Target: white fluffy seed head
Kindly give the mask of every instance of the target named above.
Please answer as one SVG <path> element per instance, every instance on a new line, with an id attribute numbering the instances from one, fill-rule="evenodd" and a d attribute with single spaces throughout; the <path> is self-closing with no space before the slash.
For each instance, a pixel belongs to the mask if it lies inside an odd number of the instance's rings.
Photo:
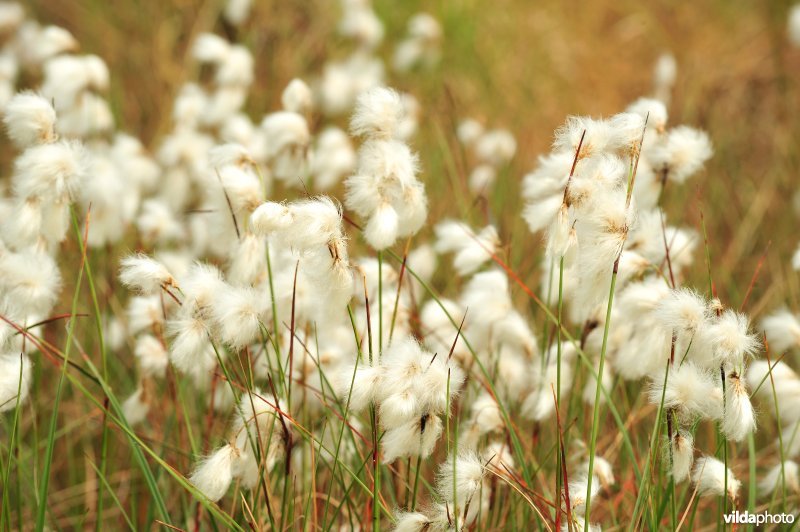
<path id="1" fill-rule="evenodd" d="M 658 323 L 669 333 L 683 333 L 691 336 L 695 334 L 706 325 L 709 314 L 705 300 L 691 289 L 679 289 L 671 291 L 668 297 L 662 299 L 656 306 L 654 310 L 654 316 Z"/>
<path id="2" fill-rule="evenodd" d="M 3 119 L 11 139 L 19 149 L 24 149 L 34 145 L 49 143 L 55 141 L 57 137 L 55 132 L 56 114 L 50 102 L 42 96 L 26 91 L 18 94 L 9 101 L 5 108 Z"/>
<path id="3" fill-rule="evenodd" d="M 421 182 L 414 182 L 401 188 L 400 198 L 393 203 L 398 212 L 399 217 L 398 236 L 406 237 L 415 235 L 422 227 L 427 219 L 428 209 L 428 202 L 424 187 Z"/>
<path id="4" fill-rule="evenodd" d="M 382 250 L 393 245 L 397 238 L 398 230 L 398 216 L 397 212 L 391 204 L 385 202 L 380 204 L 369 219 L 365 228 L 364 236 L 370 246 L 377 250 Z"/>
<path id="5" fill-rule="evenodd" d="M 445 500 L 451 503 L 456 503 L 463 513 L 466 503 L 471 500 L 481 488 L 482 482 L 486 473 L 485 467 L 478 455 L 472 452 L 463 452 L 454 459 L 451 457 L 440 465 L 437 475 L 436 489 L 438 494 Z"/>
<path id="6" fill-rule="evenodd" d="M 176 286 L 176 282 L 174 278 L 164 265 L 154 259 L 142 254 L 135 254 L 122 258 L 119 277 L 121 282 L 130 288 L 146 294 L 158 293 L 162 288 L 166 288 L 172 286 Z"/>
<path id="7" fill-rule="evenodd" d="M 6 252 L 0 254 L 0 291 L 6 300 L 27 314 L 38 315 L 45 315 L 50 312 L 57 299 L 61 284 L 61 276 L 55 260 L 49 255 L 38 251 L 34 248 L 29 248 L 17 253 Z"/>
<path id="8" fill-rule="evenodd" d="M 674 435 L 670 443 L 672 463 L 671 468 L 671 474 L 676 482 L 680 482 L 689 477 L 694 459 L 694 449 L 693 444 L 694 442 L 692 434 L 686 431 L 678 430 Z"/>
<path id="9" fill-rule="evenodd" d="M 180 284 L 184 297 L 184 305 L 203 314 L 209 312 L 217 296 L 221 291 L 225 290 L 227 286 L 222 279 L 222 274 L 214 265 L 199 263 L 192 264 L 185 275 L 180 276 Z"/>
<path id="10" fill-rule="evenodd" d="M 482 134 L 477 140 L 475 147 L 475 153 L 480 160 L 497 168 L 498 168 L 510 162 L 516 152 L 517 146 L 517 142 L 513 135 L 509 131 L 502 129 L 495 129 Z"/>
<path id="11" fill-rule="evenodd" d="M 491 225 L 484 228 L 477 234 L 466 224 L 458 221 L 450 220 L 444 220 L 435 226 L 434 230 L 437 238 L 435 248 L 440 253 L 455 252 L 454 265 L 460 275 L 467 275 L 476 271 L 485 263 L 491 259 L 499 244 L 499 240 L 496 229 Z"/>
<path id="12" fill-rule="evenodd" d="M 246 47 L 239 45 L 232 45 L 227 56 L 223 62 L 219 63 L 214 78 L 217 85 L 224 88 L 232 88 L 240 89 L 248 87 L 252 82 L 254 74 L 254 60 L 252 54 Z"/>
<path id="13" fill-rule="evenodd" d="M 227 0 L 223 13 L 224 18 L 230 23 L 235 26 L 242 26 L 251 12 L 252 4 L 252 0 Z"/>
<path id="14" fill-rule="evenodd" d="M 458 126 L 457 131 L 457 136 L 460 142 L 466 146 L 470 146 L 480 138 L 483 133 L 484 129 L 483 125 L 476 120 L 467 118 L 461 121 Z"/>
<path id="15" fill-rule="evenodd" d="M 282 106 L 286 110 L 301 114 L 305 114 L 311 111 L 313 100 L 311 90 L 305 82 L 298 78 L 291 80 L 284 90 L 281 97 Z"/>
<path id="16" fill-rule="evenodd" d="M 800 348 L 800 320 L 798 316 L 785 309 L 781 309 L 769 315 L 763 319 L 761 325 L 766 334 L 767 340 L 772 351 L 776 353 L 781 354 L 791 349 L 796 349 Z"/>
<path id="17" fill-rule="evenodd" d="M 73 141 L 60 141 L 52 143 L 37 145 L 29 148 L 15 160 L 14 171 L 12 182 L 16 196 L 24 198 L 37 197 L 50 201 L 61 201 L 70 200 L 75 197 L 88 173 L 89 159 L 88 153 L 80 143 Z"/>
<path id="18" fill-rule="evenodd" d="M 702 456 L 696 460 L 692 473 L 692 480 L 695 484 L 700 495 L 724 496 L 727 495 L 731 500 L 736 501 L 740 486 L 740 482 L 734 476 L 731 470 L 724 465 L 721 461 L 713 457 L 707 456 Z M 727 493 L 724 489 L 727 481 Z"/>
<path id="19" fill-rule="evenodd" d="M 355 40 L 361 47 L 367 50 L 373 49 L 382 41 L 384 34 L 383 24 L 371 7 L 369 3 L 358 0 L 356 1 L 348 1 L 342 2 L 344 10 L 342 19 L 340 21 L 338 28 L 339 33 L 344 36 Z"/>
<path id="20" fill-rule="evenodd" d="M 27 355 L 21 353 L 14 352 L 8 353 L 0 354 L 0 413 L 12 410 L 16 407 L 17 403 L 22 404 L 28 395 L 31 377 L 31 364 Z"/>
<path id="21" fill-rule="evenodd" d="M 582 147 L 578 158 L 583 159 L 615 148 L 617 139 L 614 129 L 608 121 L 595 119 L 583 116 L 569 116 L 566 121 L 556 132 L 554 142 L 554 152 L 568 152 L 573 158 L 579 145 Z"/>
<path id="22" fill-rule="evenodd" d="M 168 356 L 166 350 L 161 342 L 152 335 L 147 334 L 139 337 L 135 345 L 134 354 L 136 357 L 143 375 L 163 378 L 168 364 Z"/>
<path id="23" fill-rule="evenodd" d="M 333 381 L 334 390 L 339 398 L 347 405 L 349 401 L 350 408 L 355 412 L 359 412 L 365 409 L 374 402 L 382 383 L 384 376 L 384 368 L 380 366 L 359 365 L 356 369 L 353 365 L 342 367 L 335 375 Z"/>
<path id="24" fill-rule="evenodd" d="M 196 487 L 209 499 L 215 502 L 221 499 L 225 494 L 230 486 L 232 479 L 232 464 L 237 452 L 231 445 L 225 445 L 209 456 L 200 461 L 189 478 L 190 482 Z"/>
<path id="25" fill-rule="evenodd" d="M 167 323 L 167 333 L 172 338 L 169 347 L 169 358 L 173 365 L 182 373 L 191 375 L 197 379 L 208 373 L 217 363 L 216 353 L 209 340 L 209 333 L 208 324 L 202 319 L 190 317 L 171 320 Z"/>
<path id="26" fill-rule="evenodd" d="M 666 170 L 669 179 L 681 184 L 701 169 L 706 161 L 714 154 L 709 137 L 705 132 L 686 126 L 680 126 L 670 130 L 662 141 L 650 151 L 650 160 L 655 170 Z"/>
<path id="27" fill-rule="evenodd" d="M 756 424 L 755 416 L 745 383 L 737 373 L 730 373 L 726 379 L 725 400 L 722 430 L 728 440 L 741 441 L 755 430 Z"/>
<path id="28" fill-rule="evenodd" d="M 585 515 L 587 492 L 589 488 L 588 483 L 588 478 L 585 474 L 569 481 L 570 502 L 572 511 L 581 516 Z M 597 494 L 600 492 L 601 484 L 597 478 L 593 476 L 591 488 L 591 503 L 595 503 Z"/>
<path id="29" fill-rule="evenodd" d="M 19 32 L 19 36 L 23 61 L 29 64 L 39 66 L 51 58 L 63 53 L 78 49 L 78 42 L 68 30 L 54 25 L 40 27 L 37 23 L 21 25 Z"/>
<path id="30" fill-rule="evenodd" d="M 296 112 L 288 111 L 279 111 L 265 116 L 261 123 L 261 128 L 265 135 L 268 145 L 269 155 L 274 156 L 287 147 L 296 147 L 305 149 L 310 143 L 310 135 L 306 119 L 301 115 Z"/>
<path id="31" fill-rule="evenodd" d="M 281 203 L 273 202 L 265 202 L 256 209 L 251 216 L 250 220 L 253 231 L 260 235 L 268 235 L 274 232 L 286 229 L 292 224 L 293 220 L 292 214 L 287 206 Z"/>
<path id="32" fill-rule="evenodd" d="M 664 383 L 665 375 L 664 371 L 655 374 L 649 391 L 650 402 L 654 404 L 660 404 L 663 396 L 663 407 L 673 409 L 683 416 L 691 419 L 697 417 L 709 419 L 719 419 L 722 415 L 723 398 L 721 389 L 717 384 L 719 378 L 713 373 L 690 362 L 685 362 L 681 365 L 677 363 L 669 369 L 666 384 L 666 390 L 664 390 Z"/>
<path id="33" fill-rule="evenodd" d="M 666 106 L 662 101 L 652 98 L 639 98 L 627 107 L 627 112 L 637 114 L 643 118 L 647 117 L 647 125 L 648 129 L 653 129 L 662 133 L 666 126 L 668 118 L 668 114 Z"/>
<path id="34" fill-rule="evenodd" d="M 208 160 L 210 167 L 219 169 L 230 165 L 242 168 L 247 168 L 253 164 L 253 158 L 245 146 L 237 143 L 226 143 L 212 148 L 208 153 Z"/>
<path id="35" fill-rule="evenodd" d="M 706 329 L 706 335 L 712 346 L 715 359 L 720 363 L 732 364 L 734 367 L 741 368 L 747 358 L 754 356 L 761 346 L 757 337 L 749 332 L 749 320 L 746 315 L 727 309 Z"/>
<path id="36" fill-rule="evenodd" d="M 286 228 L 282 236 L 285 242 L 292 247 L 301 251 L 308 250 L 318 250 L 323 247 L 339 247 L 345 239 L 342 229 L 342 215 L 341 206 L 329 197 L 325 196 L 320 196 L 294 202 L 289 205 L 294 222 Z"/>
<path id="37" fill-rule="evenodd" d="M 429 530 L 433 521 L 422 513 L 416 512 L 400 512 L 396 514 L 396 522 L 394 532 L 422 532 Z"/>
<path id="38" fill-rule="evenodd" d="M 128 424 L 132 427 L 140 424 L 145 420 L 149 410 L 149 404 L 146 402 L 144 394 L 144 389 L 140 387 L 131 394 L 121 405 L 123 414 Z"/>
<path id="39" fill-rule="evenodd" d="M 482 392 L 473 402 L 471 406 L 471 416 L 470 420 L 479 430 L 479 434 L 485 434 L 502 431 L 505 424 L 499 407 L 495 399 L 487 392 Z"/>
<path id="40" fill-rule="evenodd" d="M 357 136 L 385 139 L 390 139 L 397 135 L 399 125 L 403 117 L 404 109 L 400 95 L 394 90 L 384 87 L 375 87 L 359 95 L 351 122 L 350 127 L 352 133 Z"/>
<path id="41" fill-rule="evenodd" d="M 595 456 L 593 464 L 593 473 L 599 481 L 600 484 L 603 489 L 608 490 L 615 482 L 615 478 L 612 465 L 604 458 L 599 456 Z M 588 461 L 585 462 L 583 468 L 588 476 Z"/>
<path id="42" fill-rule="evenodd" d="M 645 118 L 638 113 L 628 112 L 624 112 L 613 116 L 609 119 L 609 123 L 614 132 L 614 143 L 616 148 L 627 154 L 635 153 L 639 146 L 645 127 Z"/>
<path id="43" fill-rule="evenodd" d="M 663 52 L 658 58 L 655 64 L 653 73 L 656 92 L 658 96 L 668 95 L 668 92 L 675 83 L 677 76 L 677 62 L 674 56 L 668 52 Z"/>
<path id="44" fill-rule="evenodd" d="M 202 33 L 197 37 L 192 48 L 192 55 L 196 60 L 201 62 L 219 64 L 226 60 L 231 50 L 231 44 L 223 38 L 214 34 L 208 33 Z"/>
<path id="45" fill-rule="evenodd" d="M 224 290 L 219 290 L 211 309 L 213 319 L 222 340 L 234 349 L 242 349 L 259 338 L 261 323 L 267 309 L 268 298 L 254 289 L 247 287 L 226 286 Z"/>
<path id="46" fill-rule="evenodd" d="M 383 458 L 384 463 L 390 463 L 399 458 L 409 456 L 419 456 L 426 459 L 433 451 L 435 444 L 442 432 L 443 424 L 438 416 L 426 412 L 401 425 L 387 429 L 381 439 Z"/>

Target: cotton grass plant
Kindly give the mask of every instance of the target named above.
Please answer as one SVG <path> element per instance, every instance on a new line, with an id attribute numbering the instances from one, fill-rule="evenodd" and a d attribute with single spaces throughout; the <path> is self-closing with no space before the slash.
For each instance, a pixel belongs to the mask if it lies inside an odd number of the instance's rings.
<path id="1" fill-rule="evenodd" d="M 434 79 L 448 53 L 447 25 L 429 13 L 417 13 L 393 29 L 368 0 L 344 0 L 312 73 L 298 67 L 275 91 L 274 106 L 255 114 L 263 58 L 253 49 L 258 3 L 229 0 L 193 32 L 182 67 L 182 84 L 161 109 L 165 125 L 153 142 L 119 125 L 112 89 L 117 65 L 83 51 L 67 29 L 42 25 L 15 2 L 0 2 L 0 106 L 11 155 L 0 190 L 0 469 L 3 530 L 94 528 L 373 530 L 677 530 L 723 525 L 723 514 L 739 510 L 795 513 L 800 489 L 798 466 L 800 316 L 792 299 L 751 304 L 764 258 L 743 291 L 721 290 L 712 243 L 728 235 L 707 233 L 705 203 L 699 223 L 670 204 L 712 178 L 716 141 L 696 123 L 673 124 L 670 102 L 678 75 L 676 58 L 666 53 L 656 60 L 652 90 L 609 117 L 567 115 L 558 129 L 538 133 L 552 139 L 550 152 L 535 153 L 496 117 L 478 119 L 466 108 L 443 125 L 426 102 L 425 79 Z M 441 194 L 442 170 L 459 178 L 460 186 Z M 796 9 L 788 14 L 788 42 L 796 41 Z"/>

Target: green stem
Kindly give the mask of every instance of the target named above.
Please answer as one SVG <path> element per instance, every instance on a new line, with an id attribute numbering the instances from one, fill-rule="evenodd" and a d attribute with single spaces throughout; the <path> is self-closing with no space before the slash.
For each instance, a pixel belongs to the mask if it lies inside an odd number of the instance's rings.
<path id="1" fill-rule="evenodd" d="M 84 271 L 82 267 L 79 272 L 74 291 L 71 309 L 71 315 L 68 322 L 68 330 L 64 354 L 64 358 L 54 400 L 49 430 L 47 449 L 45 455 L 44 469 L 41 481 L 35 530 L 41 532 L 44 528 L 47 505 L 47 497 L 55 443 L 55 434 L 57 429 L 59 408 L 68 366 L 76 320 L 76 313 Z M 85 260 L 84 249 L 80 231 L 74 210 L 71 208 L 72 223 L 76 232 L 80 250 L 82 255 L 82 260 Z"/>
<path id="2" fill-rule="evenodd" d="M 556 407 L 559 416 L 562 414 L 560 409 L 561 405 L 561 383 L 562 373 L 561 369 L 562 361 L 562 337 L 561 333 L 563 304 L 563 285 L 564 263 L 564 256 L 562 255 L 559 262 L 559 277 L 558 296 L 557 319 L 557 367 L 556 400 Z M 557 517 L 556 521 L 560 523 L 561 493 L 563 481 L 561 473 L 562 467 L 561 461 L 562 449 L 561 445 L 562 439 L 560 436 L 557 440 L 558 451 L 557 453 L 556 476 L 556 496 L 557 498 L 555 511 Z"/>
<path id="3" fill-rule="evenodd" d="M 594 461 L 596 450 L 596 443 L 599 430 L 600 412 L 600 400 L 601 396 L 602 380 L 607 349 L 607 343 L 609 334 L 612 308 L 618 271 L 619 261 L 619 256 L 614 264 L 611 280 L 604 328 L 604 332 L 596 381 L 596 386 L 589 451 L 588 477 L 587 480 L 587 493 L 585 507 L 585 522 L 590 524 L 591 502 L 591 493 L 593 474 Z"/>

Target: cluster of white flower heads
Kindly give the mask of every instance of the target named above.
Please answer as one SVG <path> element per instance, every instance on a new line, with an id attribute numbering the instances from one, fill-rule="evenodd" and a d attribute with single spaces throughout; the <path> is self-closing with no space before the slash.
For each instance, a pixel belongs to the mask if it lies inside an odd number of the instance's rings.
<path id="1" fill-rule="evenodd" d="M 59 138 L 56 111 L 44 97 L 32 92 L 22 92 L 11 98 L 3 108 L 3 120 L 10 138 L 20 153 L 14 162 L 10 197 L 0 200 L 0 311 L 3 318 L 0 327 L 0 363 L 2 370 L 0 381 L 0 412 L 13 409 L 27 397 L 30 380 L 31 362 L 28 354 L 38 350 L 40 344 L 29 336 L 27 328 L 48 318 L 56 303 L 61 290 L 61 274 L 57 264 L 58 245 L 65 239 L 70 223 L 70 210 L 87 177 L 89 156 L 82 143 Z"/>
<path id="2" fill-rule="evenodd" d="M 566 318 L 582 330 L 580 348 L 596 362 L 604 357 L 603 374 L 587 382 L 583 400 L 591 404 L 611 393 L 615 375 L 627 380 L 646 380 L 650 402 L 664 409 L 669 422 L 666 450 L 670 472 L 676 483 L 691 478 L 701 494 L 724 495 L 720 486 L 728 485 L 728 496 L 735 500 L 739 483 L 731 472 L 708 457 L 694 461 L 694 432 L 700 419 L 715 423 L 727 440 L 741 442 L 756 429 L 756 418 L 746 378 L 749 364 L 762 348 L 745 315 L 680 286 L 692 261 L 697 239 L 692 231 L 667 225 L 659 203 L 667 183 L 681 184 L 700 170 L 713 151 L 706 133 L 683 125 L 668 130 L 666 106 L 660 100 L 643 98 L 630 105 L 626 112 L 603 120 L 572 116 L 556 134 L 552 153 L 540 158 L 537 168 L 523 179 L 523 193 L 528 203 L 524 215 L 532 232 L 544 231 L 546 243 L 542 299 L 553 304 L 561 297 L 567 309 Z M 537 394 L 535 389 L 524 403 L 522 412 L 537 420 L 552 411 L 557 366 L 546 365 L 547 388 Z M 561 393 L 565 394 L 571 384 L 571 366 L 577 346 L 570 342 L 562 344 Z M 662 57 L 656 72 L 657 92 L 668 93 L 674 78 L 674 65 Z M 791 342 L 792 332 L 782 332 L 783 342 Z M 792 330 L 784 316 L 778 327 Z M 553 361 L 557 354 L 552 347 L 546 359 Z M 575 487 L 585 495 L 587 484 Z"/>
<path id="3" fill-rule="evenodd" d="M 413 236 L 424 225 L 427 215 L 427 199 L 423 184 L 417 180 L 418 158 L 400 136 L 401 127 L 407 111 L 399 94 L 391 89 L 380 87 L 364 92 L 359 98 L 351 122 L 351 133 L 365 139 L 358 151 L 358 163 L 354 174 L 347 178 L 345 201 L 348 208 L 367 220 L 363 235 L 370 246 L 379 251 L 392 246 L 398 238 Z"/>
<path id="4" fill-rule="evenodd" d="M 370 405 L 376 405 L 382 429 L 385 430 L 381 439 L 383 462 L 390 463 L 401 457 L 412 456 L 429 457 L 443 430 L 443 423 L 440 416 L 447 413 L 463 383 L 464 375 L 458 366 L 444 353 L 433 353 L 426 351 L 413 337 L 397 338 L 382 355 L 373 355 L 371 362 L 359 361 L 355 364 L 343 367 L 336 376 L 335 387 L 338 394 L 351 410 L 357 412 L 362 411 Z"/>

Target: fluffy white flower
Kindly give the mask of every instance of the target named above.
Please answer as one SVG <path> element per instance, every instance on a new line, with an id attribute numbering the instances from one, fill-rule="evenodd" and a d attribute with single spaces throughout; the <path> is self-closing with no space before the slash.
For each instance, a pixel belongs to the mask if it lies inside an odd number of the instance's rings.
<path id="1" fill-rule="evenodd" d="M 176 286 L 176 282 L 174 278 L 164 265 L 154 259 L 142 254 L 130 255 L 122 259 L 120 271 L 120 281 L 127 286 L 146 294 L 158 293 L 162 288 L 166 288 L 170 286 Z"/>
<path id="2" fill-rule="evenodd" d="M 707 134 L 696 129 L 686 126 L 679 126 L 666 133 L 666 138 L 649 152 L 651 163 L 656 170 L 667 170 L 668 178 L 678 183 L 682 183 L 701 169 L 706 161 L 712 156 L 713 150 Z"/>
<path id="3" fill-rule="evenodd" d="M 509 131 L 502 129 L 496 129 L 483 133 L 477 140 L 475 146 L 475 151 L 478 158 L 482 161 L 491 165 L 496 168 L 500 167 L 508 163 L 513 157 L 516 152 L 517 144 L 515 139 Z"/>
<path id="4" fill-rule="evenodd" d="M 443 423 L 437 415 L 424 413 L 418 417 L 398 426 L 387 429 L 384 433 L 381 442 L 384 463 L 390 463 L 399 458 L 410 456 L 419 456 L 426 459 L 432 452 L 435 444 L 442 432 Z"/>
<path id="5" fill-rule="evenodd" d="M 237 455 L 236 449 L 229 445 L 225 445 L 209 456 L 203 459 L 196 467 L 189 478 L 190 482 L 196 487 L 209 499 L 215 502 L 219 500 L 224 496 L 231 484 L 233 478 L 232 467 L 233 461 Z"/>
<path id="6" fill-rule="evenodd" d="M 19 353 L 5 353 L 0 356 L 0 413 L 14 409 L 18 401 L 21 405 L 28 396 L 31 377 L 31 364 L 27 355 Z"/>
<path id="7" fill-rule="evenodd" d="M 5 107 L 3 119 L 11 139 L 21 150 L 30 146 L 52 142 L 56 139 L 55 127 L 56 119 L 56 114 L 51 104 L 43 97 L 31 92 L 21 92 L 11 99 Z"/>
<path id="8" fill-rule="evenodd" d="M 596 455 L 593 462 L 593 473 L 599 481 L 600 486 L 604 489 L 609 489 L 615 483 L 615 479 L 612 465 L 604 458 Z M 586 461 L 582 467 L 588 476 L 588 461 Z"/>
<path id="9" fill-rule="evenodd" d="M 423 532 L 430 529 L 433 521 L 420 512 L 400 512 L 396 514 L 396 524 L 393 532 Z"/>
<path id="10" fill-rule="evenodd" d="M 757 337 L 749 332 L 749 318 L 745 315 L 728 309 L 712 322 L 704 332 L 713 348 L 713 355 L 718 363 L 727 363 L 739 368 L 744 364 L 745 359 L 754 356 L 760 347 L 760 343 Z"/>
<path id="11" fill-rule="evenodd" d="M 639 98 L 627 107 L 627 112 L 637 114 L 643 118 L 647 118 L 647 127 L 659 131 L 663 131 L 666 126 L 668 118 L 668 112 L 665 104 L 661 101 L 651 98 Z"/>
<path id="12" fill-rule="evenodd" d="M 17 253 L 8 252 L 0 254 L 0 293 L 17 307 L 24 310 L 28 313 L 38 315 L 45 315 L 49 313 L 56 301 L 61 285 L 61 276 L 58 268 L 53 258 L 49 254 L 37 252 L 34 248 Z"/>
<path id="13" fill-rule="evenodd" d="M 400 95 L 394 90 L 383 87 L 377 87 L 363 93 L 358 97 L 355 110 L 350 124 L 351 132 L 355 135 L 375 138 L 390 139 L 397 135 L 399 124 L 403 117 L 404 109 Z"/>
<path id="14" fill-rule="evenodd" d="M 222 340 L 235 349 L 242 349 L 259 338 L 261 324 L 269 305 L 268 298 L 254 289 L 247 287 L 228 286 L 223 290 L 219 290 L 211 308 L 213 319 Z"/>
<path id="15" fill-rule="evenodd" d="M 165 373 L 168 362 L 168 356 L 166 350 L 161 342 L 152 335 L 147 334 L 141 336 L 137 339 L 134 354 L 139 362 L 139 366 L 143 374 L 147 376 L 163 377 Z"/>
<path id="16" fill-rule="evenodd" d="M 587 494 L 589 488 L 588 477 L 584 475 L 569 481 L 570 504 L 572 511 L 580 516 L 585 515 Z M 598 479 L 594 476 L 591 486 L 591 503 L 595 503 L 597 499 L 596 495 L 600 492 L 601 485 Z"/>
<path id="17" fill-rule="evenodd" d="M 662 101 L 668 102 L 670 98 L 670 92 L 677 78 L 677 62 L 675 58 L 671 53 L 665 52 L 659 56 L 654 66 L 653 75 L 653 80 L 656 97 Z"/>
<path id="18" fill-rule="evenodd" d="M 230 23 L 235 26 L 241 26 L 250 14 L 252 6 L 252 0 L 227 0 L 223 13 L 224 18 Z"/>
<path id="19" fill-rule="evenodd" d="M 80 143 L 72 141 L 59 141 L 28 148 L 22 155 L 15 160 L 12 182 L 16 196 L 24 198 L 33 196 L 53 201 L 73 198 L 80 189 L 82 182 L 88 173 L 88 154 Z"/>
<path id="20" fill-rule="evenodd" d="M 440 465 L 437 474 L 436 490 L 440 496 L 458 510 L 460 515 L 468 511 L 466 522 L 471 522 L 476 516 L 481 505 L 478 499 L 486 472 L 484 465 L 478 455 L 472 452 L 462 452 L 454 459 L 450 457 Z"/>
<path id="21" fill-rule="evenodd" d="M 303 114 L 310 112 L 313 103 L 311 90 L 305 82 L 298 78 L 291 80 L 282 93 L 281 100 L 283 108 L 287 111 Z"/>
<path id="22" fill-rule="evenodd" d="M 674 435 L 670 443 L 671 447 L 671 456 L 672 460 L 671 469 L 671 473 L 676 483 L 680 482 L 689 477 L 694 459 L 693 436 L 688 432 L 679 429 Z"/>
<path id="23" fill-rule="evenodd" d="M 377 250 L 381 250 L 391 246 L 396 241 L 398 233 L 398 213 L 390 203 L 381 203 L 375 210 L 369 219 L 364 231 L 364 236 L 370 246 Z"/>
<path id="24" fill-rule="evenodd" d="M 680 365 L 676 362 L 669 370 L 666 383 L 666 390 L 664 390 L 664 370 L 654 376 L 649 393 L 650 402 L 654 404 L 660 404 L 663 396 L 663 407 L 669 409 L 673 409 L 683 416 L 716 419 L 721 418 L 723 403 L 722 390 L 717 384 L 719 380 L 713 372 L 705 370 L 690 362 L 686 362 Z"/>
<path id="25" fill-rule="evenodd" d="M 800 319 L 789 311 L 784 308 L 769 315 L 762 320 L 762 327 L 766 334 L 767 340 L 773 353 L 782 353 L 792 349 L 800 348 Z"/>
<path id="26" fill-rule="evenodd" d="M 695 484 L 700 495 L 727 496 L 733 501 L 737 500 L 738 491 L 740 487 L 740 483 L 734 476 L 731 470 L 716 458 L 708 456 L 702 456 L 696 460 L 692 474 L 692 480 Z M 727 494 L 724 488 L 727 482 Z"/>
<path id="27" fill-rule="evenodd" d="M 214 63 L 221 63 L 227 59 L 231 49 L 230 43 L 223 38 L 214 34 L 208 33 L 202 33 L 196 39 L 192 47 L 192 54 L 195 59 L 201 62 Z"/>
<path id="28" fill-rule="evenodd" d="M 728 439 L 736 441 L 742 441 L 746 436 L 754 431 L 756 423 L 753 409 L 745 383 L 741 379 L 737 373 L 729 373 L 726 379 L 725 399 L 722 429 L 723 432 Z"/>
<path id="29" fill-rule="evenodd" d="M 148 403 L 144 399 L 144 391 L 141 387 L 136 390 L 127 398 L 123 402 L 121 406 L 124 417 L 128 424 L 132 427 L 140 424 L 145 420 L 150 408 Z"/>

